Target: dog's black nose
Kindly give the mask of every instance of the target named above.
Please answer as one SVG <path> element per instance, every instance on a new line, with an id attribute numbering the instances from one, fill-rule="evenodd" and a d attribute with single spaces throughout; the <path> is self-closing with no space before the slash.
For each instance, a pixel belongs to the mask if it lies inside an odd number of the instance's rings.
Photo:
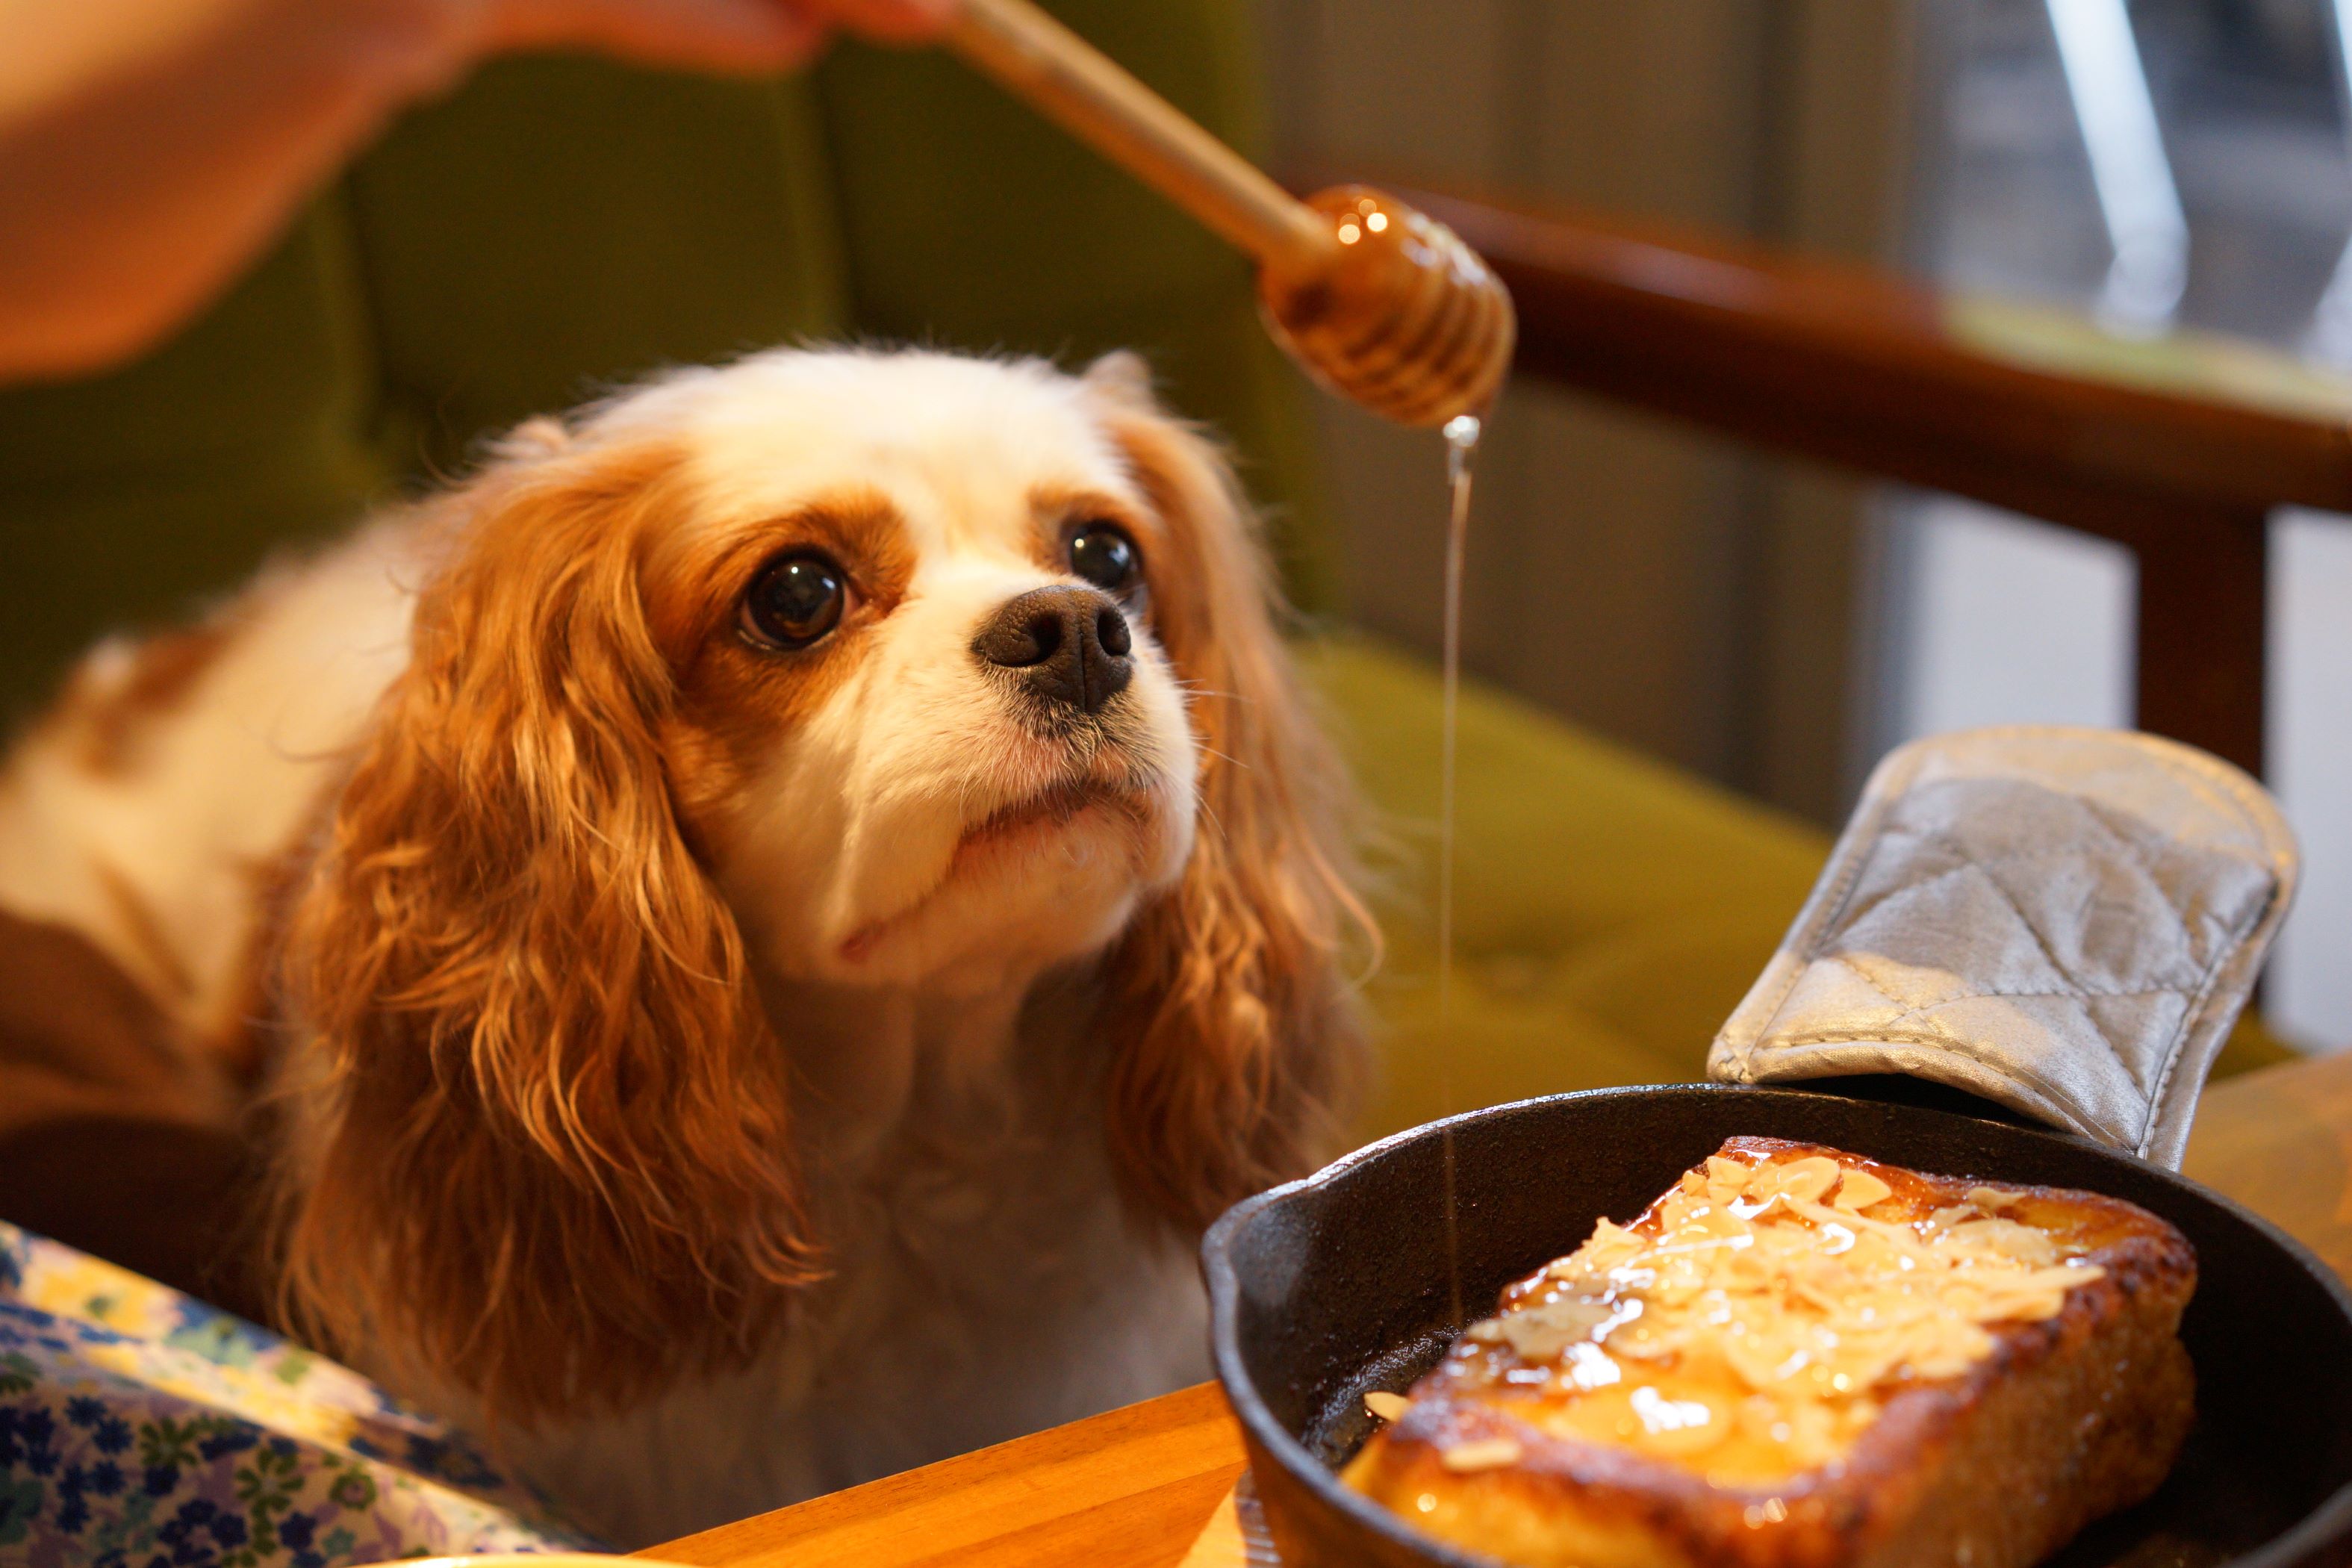
<path id="1" fill-rule="evenodd" d="M 977 634 L 971 648 L 986 663 L 1017 671 L 1028 689 L 1091 715 L 1127 686 L 1132 672 L 1130 629 L 1118 603 L 1099 591 L 1072 586 L 1050 586 L 1020 595 L 1003 604 Z"/>

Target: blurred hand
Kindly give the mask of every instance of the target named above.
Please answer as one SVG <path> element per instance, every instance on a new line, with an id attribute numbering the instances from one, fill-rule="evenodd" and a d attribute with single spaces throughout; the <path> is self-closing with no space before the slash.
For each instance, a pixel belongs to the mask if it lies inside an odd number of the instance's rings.
<path id="1" fill-rule="evenodd" d="M 0 382 L 88 374 L 150 348 L 215 297 L 278 234 L 297 206 L 404 106 L 453 86 L 486 57 L 517 49 L 586 49 L 651 66 L 744 75 L 775 72 L 808 62 L 837 30 L 898 44 L 920 41 L 944 27 L 959 0 L 0 0 Z"/>

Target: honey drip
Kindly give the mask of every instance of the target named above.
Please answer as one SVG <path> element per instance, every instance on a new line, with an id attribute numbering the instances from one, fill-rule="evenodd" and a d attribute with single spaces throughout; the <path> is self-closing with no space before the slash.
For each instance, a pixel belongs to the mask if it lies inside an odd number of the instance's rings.
<path id="1" fill-rule="evenodd" d="M 1479 417 L 1465 414 L 1449 420 L 1444 426 L 1451 500 L 1444 567 L 1443 628 L 1438 880 L 1436 906 L 1437 1019 L 1441 1096 L 1449 1116 L 1454 1109 L 1452 1073 L 1451 1007 L 1454 955 L 1453 928 L 1455 850 L 1457 720 L 1460 675 L 1462 589 L 1475 454 L 1483 430 Z M 1454 1138 L 1450 1122 L 1442 1131 L 1443 1195 L 1452 1323 L 1465 1320 L 1460 1278 Z"/>

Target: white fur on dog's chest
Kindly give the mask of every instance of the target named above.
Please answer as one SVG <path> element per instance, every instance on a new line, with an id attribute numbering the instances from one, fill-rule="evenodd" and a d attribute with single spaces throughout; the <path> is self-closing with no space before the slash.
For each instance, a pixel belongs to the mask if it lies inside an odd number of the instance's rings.
<path id="1" fill-rule="evenodd" d="M 1205 1301 L 1190 1247 L 1166 1236 L 1146 1237 L 1110 1197 L 1097 1136 L 1092 1150 L 1066 1142 L 997 1164 L 990 1174 L 1021 1184 L 1017 1190 L 938 1189 L 913 1205 L 894 1204 L 866 1245 L 811 1296 L 808 1311 L 749 1370 L 683 1385 L 641 1411 L 555 1431 L 509 1436 L 503 1454 L 524 1476 L 572 1504 L 578 1521 L 621 1546 L 640 1548 L 1166 1392 L 1207 1377 Z M 970 1225 L 908 1224 L 908 1207 L 985 1210 Z"/>

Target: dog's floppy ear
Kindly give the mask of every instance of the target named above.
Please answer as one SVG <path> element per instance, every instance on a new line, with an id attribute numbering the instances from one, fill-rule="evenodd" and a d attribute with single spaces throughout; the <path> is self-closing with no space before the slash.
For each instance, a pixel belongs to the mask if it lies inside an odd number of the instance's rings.
<path id="1" fill-rule="evenodd" d="M 673 687 L 638 595 L 636 549 L 679 498 L 673 455 L 538 442 L 509 446 L 503 462 L 449 500 L 447 561 L 420 594 L 410 666 L 387 694 L 333 807 L 318 858 L 289 915 L 283 984 L 298 1056 L 282 1237 L 288 1310 L 310 1331 L 466 1385 L 495 1416 L 520 1421 L 628 1403 L 680 1373 L 746 1358 L 814 1271 L 786 1132 L 783 1070 L 748 979 L 741 939 L 676 824 L 656 731 Z"/>
<path id="2" fill-rule="evenodd" d="M 1109 1090 L 1110 1142 L 1122 1183 L 1135 1200 L 1183 1226 L 1200 1227 L 1238 1197 L 1309 1170 L 1335 1152 L 1360 1071 L 1363 1041 L 1346 965 L 1378 940 L 1353 887 L 1345 776 L 1304 699 L 1279 635 L 1268 563 L 1230 468 L 1208 440 L 1151 407 L 1138 361 L 1107 373 L 1103 361 L 1086 374 L 1104 420 L 1169 531 L 1150 574 L 1154 626 L 1187 688 L 1190 721 L 1201 744 L 1196 845 L 1178 885 L 1142 910 L 1115 951 L 1108 971 L 1107 1035 L 1116 1054 Z"/>

